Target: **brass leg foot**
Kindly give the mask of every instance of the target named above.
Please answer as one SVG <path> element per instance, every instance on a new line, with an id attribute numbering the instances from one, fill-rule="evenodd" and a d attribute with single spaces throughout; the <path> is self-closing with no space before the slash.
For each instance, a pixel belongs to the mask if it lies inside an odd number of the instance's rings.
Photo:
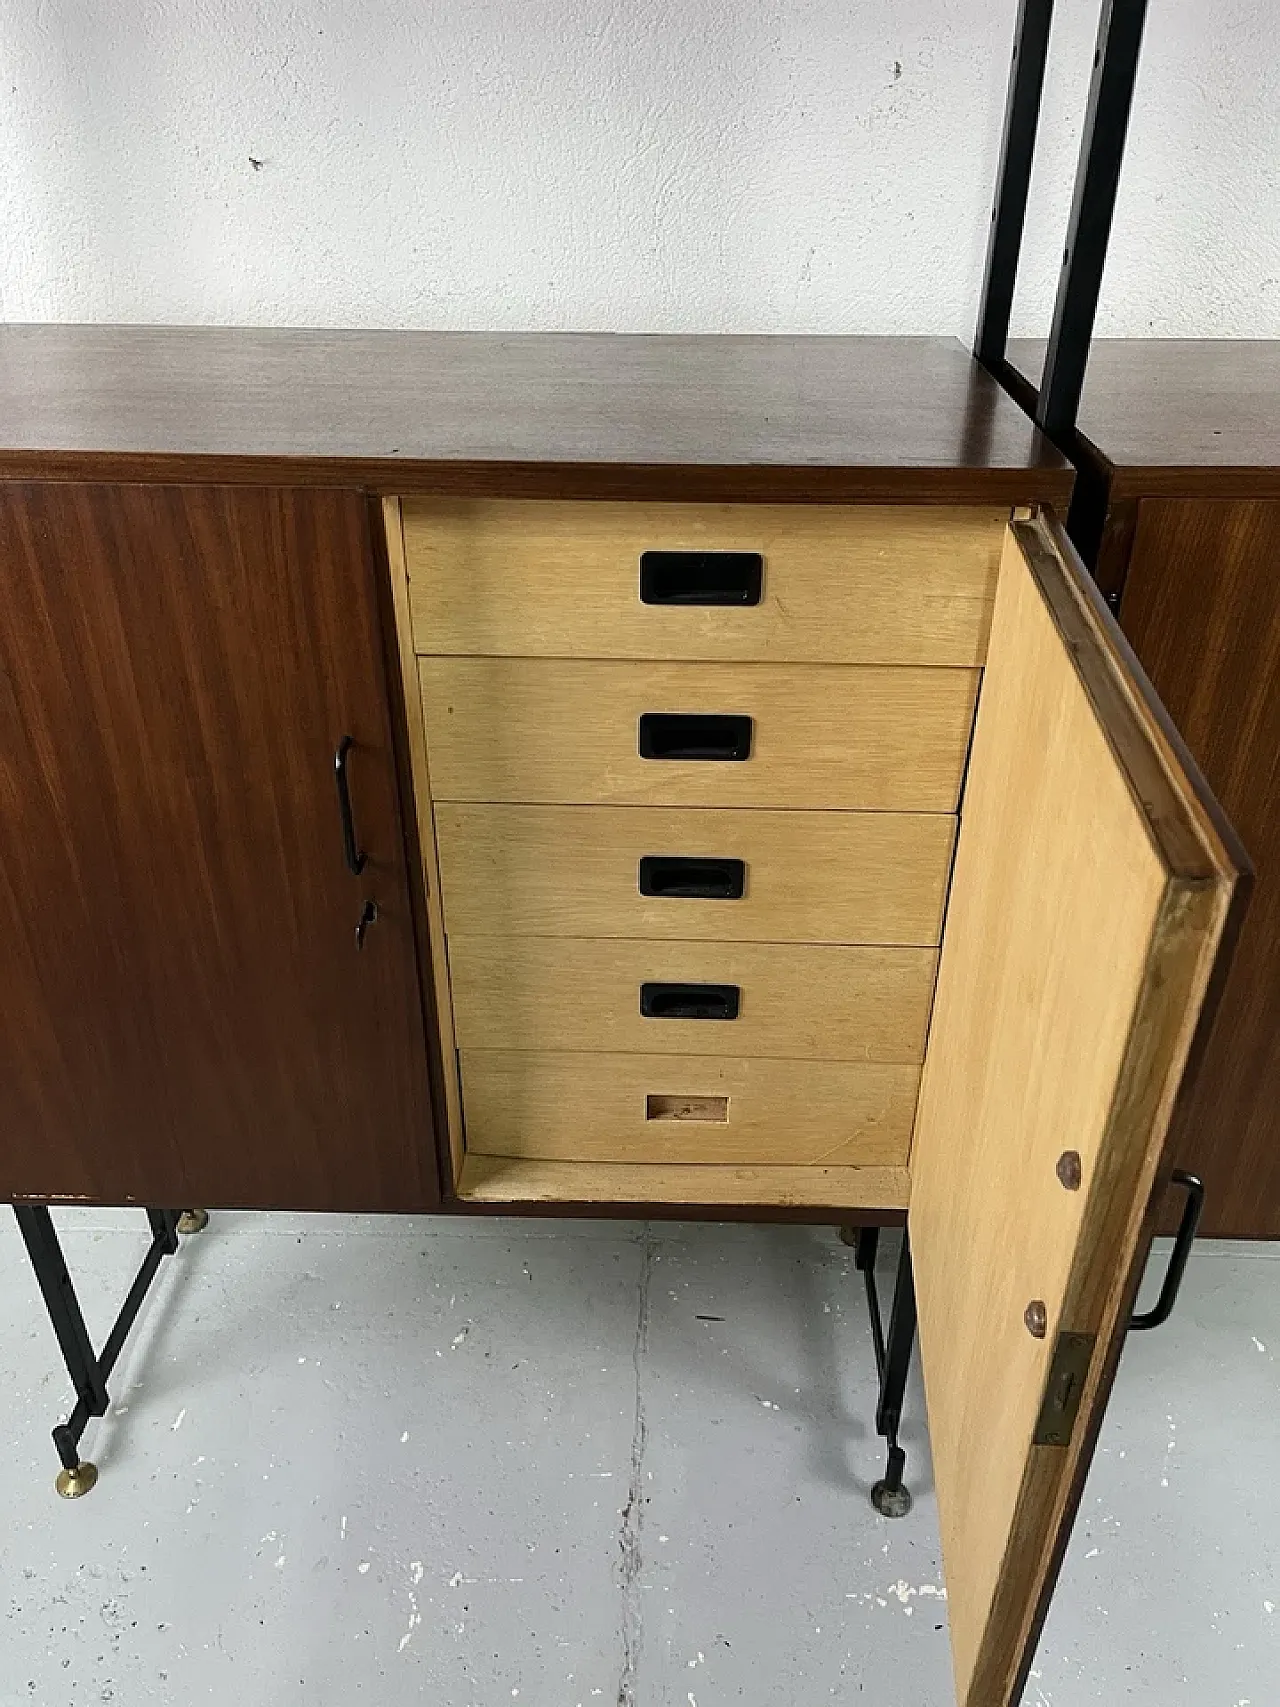
<path id="1" fill-rule="evenodd" d="M 905 1465 L 905 1452 L 896 1444 L 896 1435 L 891 1438 L 885 1477 L 874 1485 L 871 1492 L 871 1501 L 876 1511 L 886 1518 L 900 1518 L 906 1516 L 912 1508 L 912 1497 L 902 1481 Z"/>
<path id="2" fill-rule="evenodd" d="M 67 1499 L 79 1498 L 92 1490 L 98 1479 L 98 1470 L 92 1462 L 82 1461 L 73 1469 L 63 1467 L 56 1479 L 56 1489 L 59 1495 Z"/>
<path id="3" fill-rule="evenodd" d="M 900 1518 L 906 1516 L 912 1508 L 912 1496 L 903 1485 L 891 1486 L 887 1481 L 879 1481 L 873 1486 L 871 1500 L 876 1511 L 886 1518 Z"/>
<path id="4" fill-rule="evenodd" d="M 200 1208 L 184 1209 L 177 1222 L 177 1231 L 182 1234 L 193 1234 L 203 1231 L 208 1225 L 209 1215 L 207 1210 Z"/>

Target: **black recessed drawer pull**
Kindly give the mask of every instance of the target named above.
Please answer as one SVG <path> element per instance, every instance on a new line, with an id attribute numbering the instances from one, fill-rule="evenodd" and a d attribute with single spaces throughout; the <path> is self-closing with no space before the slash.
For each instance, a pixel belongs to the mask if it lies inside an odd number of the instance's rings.
<path id="1" fill-rule="evenodd" d="M 722 714 L 646 713 L 639 720 L 638 749 L 640 758 L 655 760 L 710 761 L 743 761 L 749 758 L 752 740 L 752 719 L 749 715 Z"/>
<path id="2" fill-rule="evenodd" d="M 661 1019 L 706 1020 L 736 1020 L 739 1012 L 740 987 L 731 985 L 669 983 L 642 983 L 640 990 L 640 1010 L 642 1017 Z"/>
<path id="3" fill-rule="evenodd" d="M 746 866 L 741 859 L 726 858 L 663 856 L 643 856 L 639 863 L 639 893 L 651 897 L 719 899 L 737 900 L 743 897 Z"/>
<path id="4" fill-rule="evenodd" d="M 653 605 L 720 606 L 754 606 L 760 604 L 763 561 L 761 553 L 727 551 L 651 550 L 643 552 L 640 559 L 640 598 L 643 603 Z"/>

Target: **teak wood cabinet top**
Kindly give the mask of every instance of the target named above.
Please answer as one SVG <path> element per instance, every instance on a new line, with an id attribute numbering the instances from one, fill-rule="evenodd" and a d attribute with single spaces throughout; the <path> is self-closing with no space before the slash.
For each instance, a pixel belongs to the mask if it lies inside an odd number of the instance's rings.
<path id="1" fill-rule="evenodd" d="M 1203 1176 L 1208 1192 L 1203 1231 L 1214 1236 L 1280 1238 L 1280 765 L 1280 341 L 1102 340 L 1093 346 L 1079 421 L 1077 457 L 1088 530 L 1098 541 L 1096 574 L 1140 660 L 1250 852 L 1259 878 L 1204 1064 L 1179 1117 L 1173 1145 L 1179 1164 Z M 1010 354 L 1024 372 L 1034 375 L 1039 346 L 1014 344 Z"/>
<path id="2" fill-rule="evenodd" d="M 1019 1698 L 1099 1426 L 1166 1176 L 1165 1133 L 1243 897 L 1245 861 L 1058 524 L 1072 472 L 959 346 L 931 340 L 470 335 L 18 327 L 0 331 L 0 814 L 1 1192 L 13 1201 L 718 1215 L 910 1222 L 959 1701 L 982 1707 Z"/>

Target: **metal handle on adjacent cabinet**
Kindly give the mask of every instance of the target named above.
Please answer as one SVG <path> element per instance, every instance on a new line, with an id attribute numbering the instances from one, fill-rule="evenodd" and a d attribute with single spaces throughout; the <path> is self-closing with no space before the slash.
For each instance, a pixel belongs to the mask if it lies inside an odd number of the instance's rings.
<path id="1" fill-rule="evenodd" d="M 1168 1320 L 1174 1308 L 1204 1207 L 1205 1191 L 1203 1183 L 1196 1175 L 1179 1170 L 1172 1175 L 1172 1182 L 1183 1188 L 1187 1195 L 1183 1213 L 1157 1302 L 1150 1311 L 1132 1316 L 1129 1325 L 1131 1330 L 1146 1330 L 1160 1326 Z"/>

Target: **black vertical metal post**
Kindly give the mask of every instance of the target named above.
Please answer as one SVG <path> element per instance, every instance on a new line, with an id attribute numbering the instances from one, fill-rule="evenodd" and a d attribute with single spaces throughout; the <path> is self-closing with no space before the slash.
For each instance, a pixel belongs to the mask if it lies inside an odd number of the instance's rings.
<path id="1" fill-rule="evenodd" d="M 1049 343 L 1036 406 L 1036 425 L 1057 442 L 1074 430 L 1085 376 L 1118 187 L 1148 0 L 1106 0 L 1101 16 L 1075 188 Z"/>
<path id="2" fill-rule="evenodd" d="M 1004 361 L 1026 213 L 1053 10 L 1053 0 L 1021 0 L 1015 36 L 1000 155 L 1000 164 L 992 214 L 975 347 L 976 358 L 998 377 Z"/>

